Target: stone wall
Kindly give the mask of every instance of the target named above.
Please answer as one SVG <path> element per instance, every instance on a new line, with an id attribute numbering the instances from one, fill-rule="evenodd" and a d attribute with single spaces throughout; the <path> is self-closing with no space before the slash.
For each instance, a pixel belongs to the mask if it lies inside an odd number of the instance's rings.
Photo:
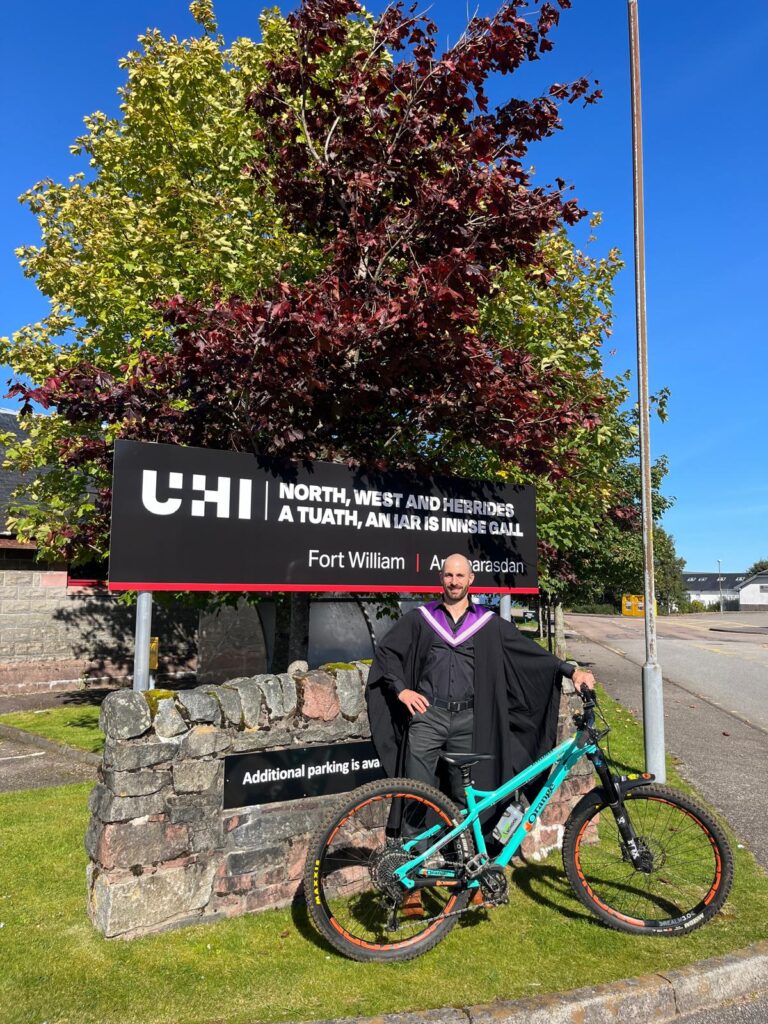
<path id="1" fill-rule="evenodd" d="M 60 569 L 41 569 L 14 551 L 0 551 L 0 693 L 41 688 L 67 688 L 88 682 L 125 680 L 131 674 L 134 644 L 135 609 L 122 603 L 108 592 L 88 587 L 67 587 L 67 572 Z M 161 673 L 172 675 L 193 670 L 195 666 L 198 612 L 186 609 L 165 610 L 155 605 L 153 612 L 153 634 L 160 636 Z"/>
<path id="2" fill-rule="evenodd" d="M 299 895 L 308 839 L 338 797 L 313 798 L 223 811 L 224 757 L 229 754 L 323 744 L 368 738 L 369 730 L 363 695 L 367 665 L 308 671 L 305 663 L 298 663 L 282 676 L 262 675 L 189 691 L 114 692 L 102 704 L 101 725 L 107 737 L 99 782 L 90 797 L 91 818 L 85 842 L 88 855 L 88 911 L 94 926 L 106 936 L 129 938 L 183 924 L 211 920 L 289 904 Z M 590 775 L 569 779 L 559 801 L 549 807 L 523 850 L 528 856 L 541 856 L 559 843 L 569 808 L 592 783 Z M 571 732 L 567 696 L 561 706 L 561 731 Z"/>

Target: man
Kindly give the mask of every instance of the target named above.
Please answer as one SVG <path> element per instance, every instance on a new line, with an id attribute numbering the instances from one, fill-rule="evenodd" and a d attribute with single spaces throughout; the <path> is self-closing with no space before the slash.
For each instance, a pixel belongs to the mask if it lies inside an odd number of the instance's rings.
<path id="1" fill-rule="evenodd" d="M 475 783 L 480 790 L 492 790 L 547 752 L 556 742 L 561 676 L 570 677 L 576 686 L 595 687 L 592 674 L 560 660 L 521 634 L 513 624 L 475 605 L 468 594 L 474 578 L 468 559 L 459 553 L 446 557 L 440 572 L 443 597 L 401 617 L 378 646 L 368 679 L 367 696 L 372 739 L 388 776 L 407 776 L 435 785 L 440 751 L 490 753 L 494 758 L 478 762 L 473 771 Z M 450 788 L 455 799 L 464 802 L 460 774 L 452 768 Z"/>

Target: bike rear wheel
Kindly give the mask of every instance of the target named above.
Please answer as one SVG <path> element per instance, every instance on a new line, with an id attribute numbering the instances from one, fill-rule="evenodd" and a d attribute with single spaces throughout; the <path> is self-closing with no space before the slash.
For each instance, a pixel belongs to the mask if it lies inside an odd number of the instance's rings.
<path id="1" fill-rule="evenodd" d="M 443 871 L 443 876 L 421 879 L 428 883 L 420 888 L 422 916 L 408 916 L 402 904 L 408 895 L 394 876 L 395 869 L 422 852 L 459 823 L 461 811 L 455 804 L 433 787 L 410 779 L 392 779 L 369 783 L 346 795 L 310 842 L 304 877 L 304 888 L 309 914 L 318 931 L 342 954 L 354 960 L 409 960 L 432 948 L 448 934 L 469 901 L 470 893 L 454 877 L 475 852 L 470 834 L 465 832 L 441 848 L 425 865 L 429 871 Z M 420 835 L 425 836 L 411 852 L 404 851 L 402 844 Z"/>
<path id="2" fill-rule="evenodd" d="M 624 794 L 624 809 L 633 826 L 644 862 L 642 870 L 636 869 L 624 844 L 614 816 L 605 801 L 578 805 L 566 823 L 563 844 L 563 861 L 568 879 L 580 901 L 596 916 L 616 931 L 671 936 L 688 933 L 706 923 L 725 904 L 733 879 L 733 857 L 724 831 L 703 808 L 685 795 L 666 786 L 641 786 Z"/>

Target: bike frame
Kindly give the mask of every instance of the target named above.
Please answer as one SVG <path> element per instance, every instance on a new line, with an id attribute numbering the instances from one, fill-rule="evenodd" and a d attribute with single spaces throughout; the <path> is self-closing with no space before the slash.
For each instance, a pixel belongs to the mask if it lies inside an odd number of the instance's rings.
<path id="1" fill-rule="evenodd" d="M 493 791 L 476 790 L 470 781 L 465 787 L 467 806 L 461 823 L 442 836 L 426 850 L 397 869 L 395 874 L 404 888 L 411 889 L 434 883 L 435 879 L 448 879 L 455 877 L 453 872 L 422 866 L 429 858 L 468 829 L 472 829 L 479 863 L 484 869 L 493 864 L 504 868 L 516 853 L 555 793 L 578 761 L 585 757 L 595 758 L 595 768 L 604 764 L 598 745 L 591 740 L 586 729 L 580 729 L 576 734 Z M 512 834 L 494 859 L 490 860 L 480 822 L 481 815 L 498 803 L 512 797 L 514 793 L 551 767 L 551 773 Z M 446 826 L 438 824 L 405 843 L 403 849 L 409 853 L 417 844 L 440 832 Z M 409 873 L 421 867 L 420 879 L 409 878 Z M 473 878 L 468 884 L 468 888 L 477 888 L 479 881 Z"/>

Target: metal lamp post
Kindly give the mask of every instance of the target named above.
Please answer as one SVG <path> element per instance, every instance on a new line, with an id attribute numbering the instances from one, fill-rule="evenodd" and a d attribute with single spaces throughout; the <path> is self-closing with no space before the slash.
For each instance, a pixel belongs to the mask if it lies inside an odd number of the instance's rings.
<path id="1" fill-rule="evenodd" d="M 717 560 L 718 568 L 719 599 L 720 613 L 723 614 L 724 610 L 724 606 L 722 586 L 721 561 L 720 559 Z"/>
<path id="2" fill-rule="evenodd" d="M 661 782 L 666 781 L 662 671 L 657 658 L 656 616 L 653 547 L 652 485 L 651 481 L 649 396 L 647 362 L 647 326 L 646 313 L 642 122 L 640 75 L 640 57 L 637 0 L 628 0 L 632 117 L 634 206 L 634 244 L 639 410 L 640 457 L 642 488 L 642 509 L 644 564 L 644 599 L 646 659 L 642 669 L 644 735 L 646 768 Z"/>

